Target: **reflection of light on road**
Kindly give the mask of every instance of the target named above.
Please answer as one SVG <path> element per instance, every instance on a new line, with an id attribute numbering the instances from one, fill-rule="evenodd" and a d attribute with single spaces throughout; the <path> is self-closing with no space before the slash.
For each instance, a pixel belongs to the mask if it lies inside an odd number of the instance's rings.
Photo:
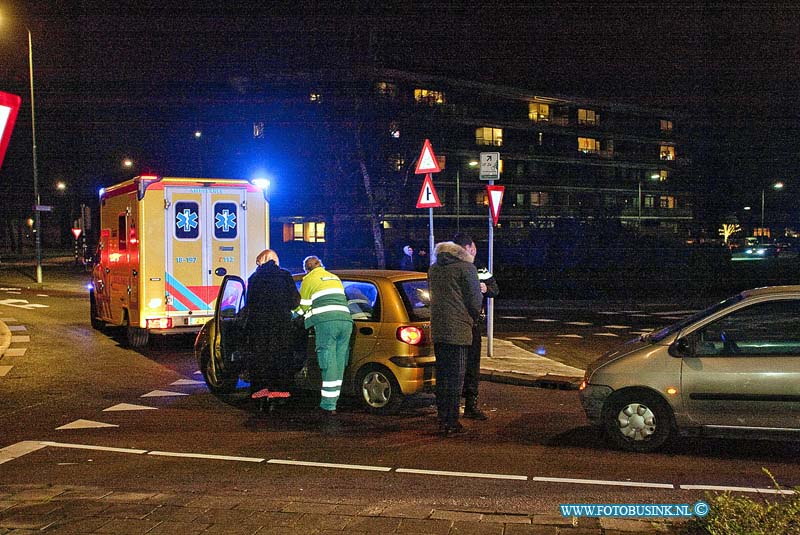
<path id="1" fill-rule="evenodd" d="M 566 338 L 577 338 L 581 339 L 584 337 L 578 334 L 559 334 L 561 335 L 557 335 L 557 337 Z"/>
<path id="2" fill-rule="evenodd" d="M 583 326 L 590 326 L 593 324 L 589 322 L 577 321 L 572 321 L 570 322 L 565 322 L 566 325 Z"/>
<path id="3" fill-rule="evenodd" d="M 619 335 L 615 333 L 593 333 L 594 336 L 616 337 L 619 337 Z"/>
<path id="4" fill-rule="evenodd" d="M 540 346 L 536 348 L 535 353 L 538 355 L 542 356 L 546 355 L 546 350 L 544 346 Z"/>

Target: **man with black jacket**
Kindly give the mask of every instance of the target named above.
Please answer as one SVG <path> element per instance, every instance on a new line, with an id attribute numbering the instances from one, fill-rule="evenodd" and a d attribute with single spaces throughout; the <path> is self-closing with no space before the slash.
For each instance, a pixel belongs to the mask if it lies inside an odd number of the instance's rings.
<path id="1" fill-rule="evenodd" d="M 459 403 L 463 386 L 466 358 L 473 340 L 473 327 L 480 314 L 482 299 L 477 271 L 473 263 L 474 259 L 464 248 L 452 242 L 441 242 L 435 248 L 435 262 L 431 265 L 428 276 L 431 299 L 431 327 L 436 357 L 436 399 L 440 433 L 445 437 L 463 432 L 464 428 L 459 422 Z"/>
<path id="2" fill-rule="evenodd" d="M 476 420 L 486 420 L 487 416 L 478 405 L 478 392 L 480 371 L 481 349 L 481 323 L 477 320 L 473 326 L 472 342 L 467 356 L 462 394 L 465 400 L 464 417 Z M 499 288 L 495 279 L 488 269 L 482 268 L 477 270 L 481 292 L 483 296 L 481 311 L 485 308 L 485 298 L 495 298 L 499 293 Z M 468 234 L 460 233 L 453 238 L 453 242 L 463 247 L 474 259 L 478 253 L 473 239 Z"/>

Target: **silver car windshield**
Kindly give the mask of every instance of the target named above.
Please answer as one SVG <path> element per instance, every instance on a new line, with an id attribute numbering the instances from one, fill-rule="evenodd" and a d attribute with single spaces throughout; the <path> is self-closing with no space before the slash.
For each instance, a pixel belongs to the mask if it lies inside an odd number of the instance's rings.
<path id="1" fill-rule="evenodd" d="M 648 336 L 648 340 L 652 342 L 658 342 L 690 325 L 714 314 L 721 310 L 741 301 L 744 298 L 742 294 L 738 294 L 725 300 L 715 304 L 706 309 L 658 331 L 653 332 Z"/>

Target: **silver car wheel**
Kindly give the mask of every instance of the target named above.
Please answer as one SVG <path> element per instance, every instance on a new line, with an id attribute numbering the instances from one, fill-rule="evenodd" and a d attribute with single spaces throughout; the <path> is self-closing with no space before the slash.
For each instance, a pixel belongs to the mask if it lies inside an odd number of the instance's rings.
<path id="1" fill-rule="evenodd" d="M 388 378 L 382 372 L 373 370 L 365 374 L 361 382 L 361 389 L 363 398 L 366 404 L 373 408 L 381 408 L 388 404 L 392 394 L 392 386 Z"/>
<path id="2" fill-rule="evenodd" d="M 617 417 L 620 432 L 627 438 L 636 441 L 648 440 L 656 431 L 657 427 L 657 423 L 655 415 L 647 406 L 639 403 L 631 403 L 622 408 Z"/>

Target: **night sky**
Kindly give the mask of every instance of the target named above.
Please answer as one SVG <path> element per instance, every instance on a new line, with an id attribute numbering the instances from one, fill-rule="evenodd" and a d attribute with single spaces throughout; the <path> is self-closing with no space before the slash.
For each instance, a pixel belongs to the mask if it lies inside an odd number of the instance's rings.
<path id="1" fill-rule="evenodd" d="M 685 114 L 696 151 L 692 156 L 698 165 L 704 186 L 743 198 L 729 201 L 732 206 L 746 201 L 751 193 L 743 184 L 761 184 L 777 179 L 787 181 L 787 193 L 800 190 L 800 149 L 800 98 L 800 5 L 795 2 L 636 2 L 622 3 L 588 2 L 363 2 L 117 1 L 0 1 L 0 89 L 27 81 L 27 47 L 22 20 L 33 31 L 36 90 L 43 94 L 90 94 L 106 83 L 145 83 L 154 80 L 223 82 L 272 70 L 281 71 L 358 63 L 479 80 L 488 83 L 519 86 L 546 93 L 588 97 L 664 108 Z M 52 150 L 59 138 L 81 128 L 79 116 L 57 132 L 42 132 L 42 143 Z"/>

